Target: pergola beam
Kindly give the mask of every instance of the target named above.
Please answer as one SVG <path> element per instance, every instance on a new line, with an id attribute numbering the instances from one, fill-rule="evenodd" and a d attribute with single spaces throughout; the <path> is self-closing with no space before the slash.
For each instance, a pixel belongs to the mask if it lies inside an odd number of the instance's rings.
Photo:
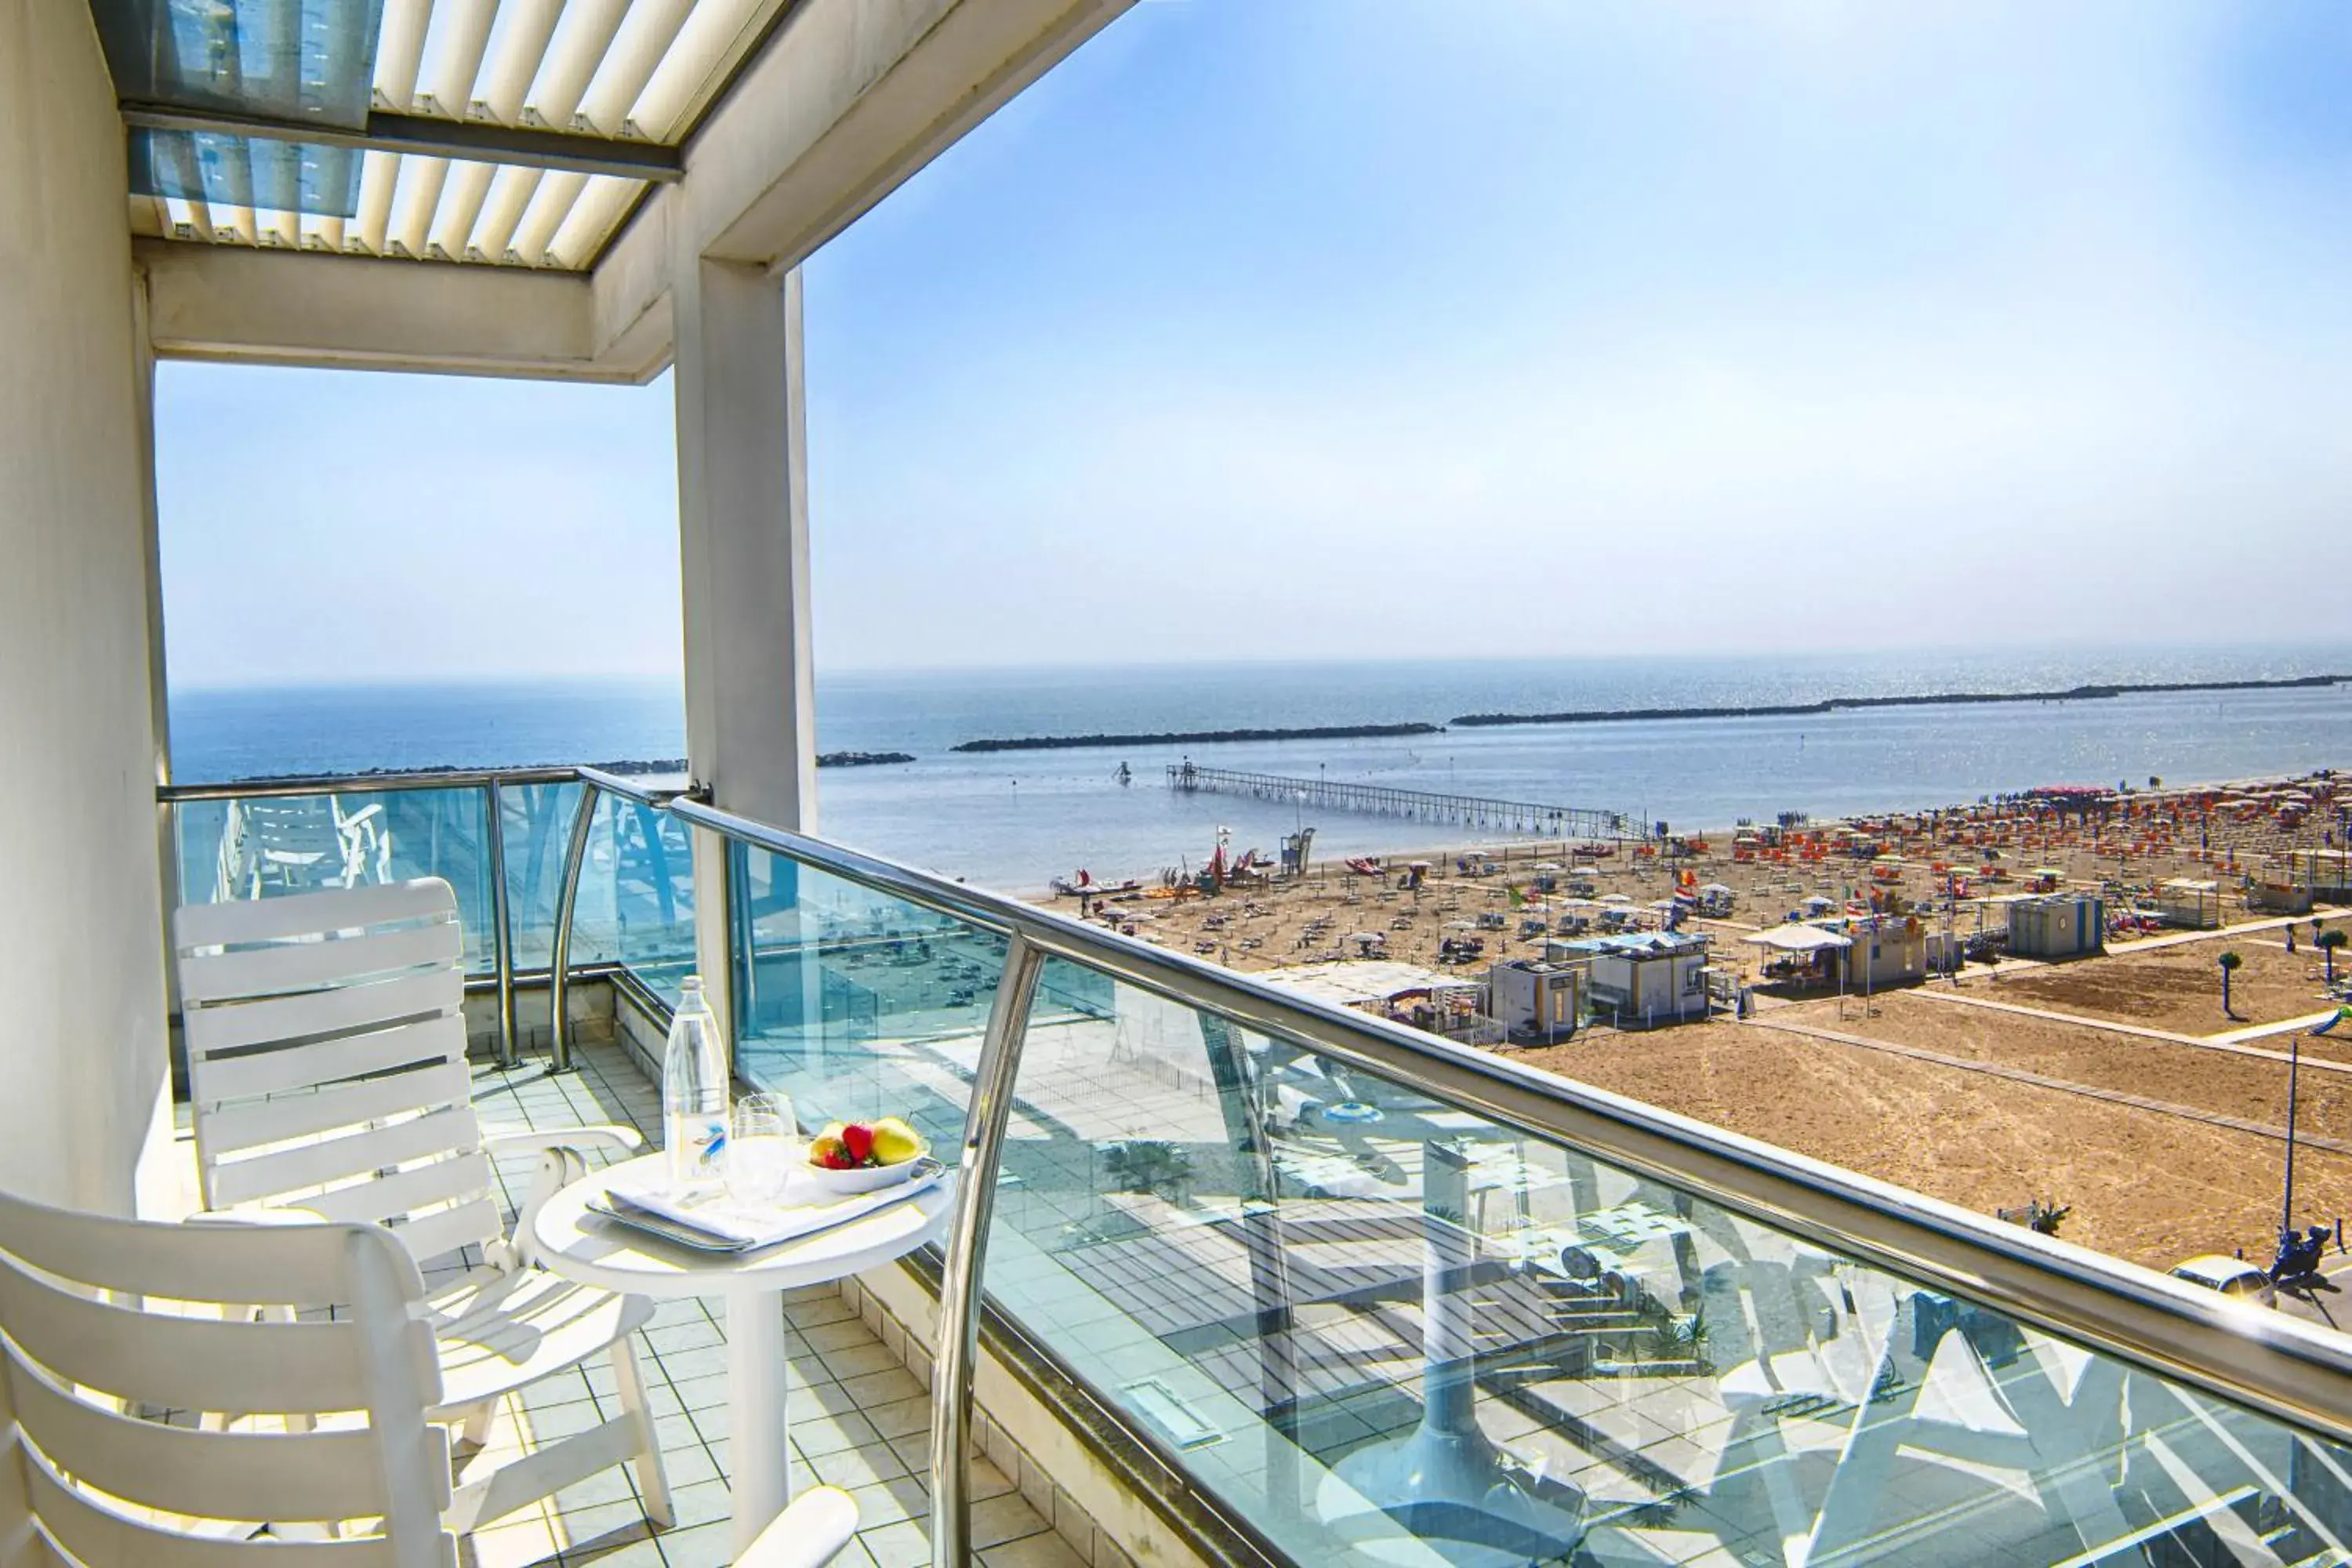
<path id="1" fill-rule="evenodd" d="M 424 116 L 373 111 L 358 131 L 306 121 L 125 101 L 120 108 L 125 124 L 137 129 L 200 132 L 614 176 L 661 183 L 677 182 L 684 174 L 679 149 L 661 144 L 478 121 L 456 121 Z"/>
<path id="2" fill-rule="evenodd" d="M 158 357 L 217 362 L 637 384 L 658 373 L 667 356 L 649 357 L 646 344 L 625 338 L 603 356 L 593 351 L 591 286 L 585 276 L 557 271 L 334 257 L 150 239 L 133 241 L 134 259 L 145 277 L 152 341 Z"/>

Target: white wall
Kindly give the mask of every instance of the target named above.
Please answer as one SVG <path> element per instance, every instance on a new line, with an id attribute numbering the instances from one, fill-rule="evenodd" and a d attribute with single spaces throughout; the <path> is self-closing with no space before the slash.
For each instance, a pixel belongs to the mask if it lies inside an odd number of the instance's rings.
<path id="1" fill-rule="evenodd" d="M 133 1205 L 141 1157 L 167 1084 L 156 813 L 157 731 L 150 632 L 152 453 L 126 213 L 123 134 L 88 6 L 65 0 L 0 0 L 0 184 L 15 220 L 0 228 L 0 751 L 10 785 L 0 813 L 0 1186 L 54 1202 L 125 1212 Z"/>

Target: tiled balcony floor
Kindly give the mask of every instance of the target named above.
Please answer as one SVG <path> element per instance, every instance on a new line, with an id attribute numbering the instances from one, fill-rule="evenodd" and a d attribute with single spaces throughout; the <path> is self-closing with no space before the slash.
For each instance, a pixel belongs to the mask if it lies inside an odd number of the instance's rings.
<path id="1" fill-rule="evenodd" d="M 649 1531 L 632 1474 L 619 1468 L 486 1526 L 460 1546 L 460 1563 L 477 1568 L 597 1563 L 606 1568 L 717 1568 L 730 1562 L 730 1451 L 723 1308 L 716 1300 L 663 1302 L 637 1346 L 663 1444 L 677 1521 L 668 1531 Z M 844 1568 L 908 1568 L 929 1561 L 928 1394 L 833 1287 L 818 1287 L 787 1294 L 793 1487 L 835 1483 L 856 1497 L 862 1524 L 856 1540 L 836 1562 Z M 474 1096 L 486 1129 L 543 1129 L 608 1122 L 635 1127 L 653 1144 L 659 1137 L 658 1095 L 618 1047 L 583 1045 L 573 1074 L 551 1077 L 535 1061 L 508 1072 L 477 1066 Z M 1083 1560 L 993 1464 L 973 1460 L 973 1543 L 985 1568 L 1083 1568 Z M 494 1428 L 490 1454 L 517 1453 L 593 1424 L 614 1413 L 613 1373 L 602 1357 L 505 1402 Z M 509 1215 L 531 1172 L 528 1159 L 501 1169 Z"/>

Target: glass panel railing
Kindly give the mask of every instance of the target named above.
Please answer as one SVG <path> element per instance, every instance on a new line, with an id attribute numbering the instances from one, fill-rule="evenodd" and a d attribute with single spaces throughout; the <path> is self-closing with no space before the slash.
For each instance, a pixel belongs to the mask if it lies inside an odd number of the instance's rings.
<path id="1" fill-rule="evenodd" d="M 521 972 L 544 969 L 551 963 L 568 838 L 585 784 L 571 781 L 500 786 L 513 964 Z M 576 965 L 615 959 L 614 923 L 607 918 L 574 925 L 570 958 Z M 592 894 L 592 885 L 583 874 L 582 888 L 583 901 Z M 598 824 L 604 829 L 607 816 L 600 811 Z"/>
<path id="2" fill-rule="evenodd" d="M 2269 1420 L 1559 1144 L 1514 1131 L 1401 1083 L 1142 991 L 1052 962 L 1051 988 L 1108 1002 L 1050 1016 L 1042 1005 L 1025 1041 L 985 1260 L 985 1291 L 1202 1491 L 1290 1561 L 1457 1563 L 2338 1562 L 2352 1531 L 2352 1458 Z"/>
<path id="3" fill-rule="evenodd" d="M 940 1149 L 952 1148 L 961 1134 L 981 1047 L 1003 971 L 1006 942 L 1002 935 L 763 850 L 738 845 L 731 874 L 739 897 L 734 984 L 738 1075 L 761 1088 L 787 1091 L 805 1124 L 896 1114 L 908 1119 Z M 1070 968 L 1047 973 L 1033 1005 L 1032 1017 L 1040 1026 L 1111 1016 L 1113 987 L 1106 977 Z"/>
<path id="4" fill-rule="evenodd" d="M 258 898 L 438 876 L 450 883 L 457 900 L 468 973 L 488 974 L 495 970 L 492 879 L 496 873 L 488 846 L 486 790 L 477 784 L 445 787 L 289 795 L 257 795 L 178 802 L 173 808 L 182 902 L 195 903 Z"/>
<path id="5" fill-rule="evenodd" d="M 696 904 L 692 849 L 688 829 L 657 807 L 604 794 L 599 798 L 580 879 L 571 952 L 574 965 L 603 960 L 617 961 L 666 1002 L 676 1004 L 679 981 L 694 971 Z"/>
<path id="6" fill-rule="evenodd" d="M 972 1075 L 1003 962 L 1004 938 L 764 850 L 735 845 L 731 870 L 736 900 L 734 995 L 737 1074 L 760 1088 L 788 1091 L 804 1125 L 893 1114 L 904 1117 L 944 1150 L 961 1138 Z"/>

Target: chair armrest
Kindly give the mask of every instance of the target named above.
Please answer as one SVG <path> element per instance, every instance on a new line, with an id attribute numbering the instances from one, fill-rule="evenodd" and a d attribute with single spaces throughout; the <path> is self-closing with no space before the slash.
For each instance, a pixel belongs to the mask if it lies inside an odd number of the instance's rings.
<path id="1" fill-rule="evenodd" d="M 224 1210 L 203 1210 L 188 1215 L 182 1223 L 186 1224 L 276 1226 L 331 1224 L 326 1215 L 317 1211 L 298 1206 L 275 1205 Z"/>
<path id="2" fill-rule="evenodd" d="M 487 1131 L 480 1136 L 485 1152 L 492 1153 L 603 1147 L 622 1154 L 632 1154 L 642 1149 L 646 1139 L 635 1130 L 610 1123 L 546 1131 L 521 1130 Z"/>
<path id="3" fill-rule="evenodd" d="M 495 1266 L 506 1270 L 530 1267 L 537 1262 L 533 1228 L 538 1213 L 562 1187 L 583 1177 L 589 1169 L 582 1150 L 600 1146 L 620 1154 L 634 1153 L 645 1144 L 642 1135 L 631 1129 L 607 1124 L 541 1131 L 520 1130 L 482 1135 L 483 1149 L 491 1155 L 534 1151 L 540 1155 L 526 1195 L 500 1255 L 490 1258 Z"/>
<path id="4" fill-rule="evenodd" d="M 827 1486 L 807 1489 L 761 1531 L 746 1551 L 736 1558 L 732 1568 L 822 1568 L 847 1546 L 857 1528 L 858 1508 L 855 1499 L 841 1489 Z"/>

